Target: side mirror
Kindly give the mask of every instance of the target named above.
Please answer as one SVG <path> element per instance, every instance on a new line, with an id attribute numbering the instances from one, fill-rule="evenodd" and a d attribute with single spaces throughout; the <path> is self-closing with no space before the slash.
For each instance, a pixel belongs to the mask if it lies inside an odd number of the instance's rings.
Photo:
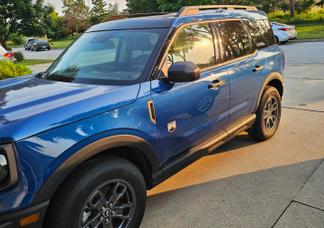
<path id="1" fill-rule="evenodd" d="M 200 77 L 200 68 L 195 64 L 191 62 L 178 62 L 171 65 L 168 71 L 168 80 L 174 82 L 188 82 L 198 80 Z"/>

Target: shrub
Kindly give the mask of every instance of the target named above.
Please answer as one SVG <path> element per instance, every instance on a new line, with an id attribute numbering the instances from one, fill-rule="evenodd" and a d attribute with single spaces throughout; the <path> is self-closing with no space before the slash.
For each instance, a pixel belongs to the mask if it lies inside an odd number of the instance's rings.
<path id="1" fill-rule="evenodd" d="M 6 61 L 0 61 L 0 80 L 8 78 L 11 78 L 24 75 L 31 74 L 32 72 L 27 66 L 20 64 L 16 64 L 12 62 Z"/>
<path id="2" fill-rule="evenodd" d="M 12 33 L 9 38 L 12 42 L 14 45 L 19 45 L 23 44 L 24 40 L 22 36 L 23 35 L 21 35 L 17 33 Z"/>
<path id="3" fill-rule="evenodd" d="M 20 62 L 24 60 L 25 59 L 23 54 L 21 53 L 23 52 L 16 52 L 15 51 L 14 56 L 18 63 L 19 62 Z"/>

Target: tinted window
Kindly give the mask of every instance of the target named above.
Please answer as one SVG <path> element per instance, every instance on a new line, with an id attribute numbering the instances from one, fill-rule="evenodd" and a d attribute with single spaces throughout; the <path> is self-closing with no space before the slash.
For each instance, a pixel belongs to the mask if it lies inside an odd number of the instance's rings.
<path id="1" fill-rule="evenodd" d="M 154 58 L 152 58 L 154 50 L 158 47 L 166 30 L 151 29 L 145 30 L 126 30 L 106 31 L 85 33 L 51 66 L 45 76 L 46 79 L 53 80 L 57 80 L 70 82 L 108 84 L 127 84 L 136 83 L 141 76 L 146 77 Z"/>
<path id="2" fill-rule="evenodd" d="M 250 34 L 250 35 L 253 39 L 255 43 L 258 48 L 266 47 L 267 45 L 265 40 L 262 34 L 258 28 L 249 20 L 248 19 L 244 19 L 243 21 L 245 24 Z"/>
<path id="3" fill-rule="evenodd" d="M 220 38 L 222 42 L 223 56 L 223 61 L 227 61 L 232 59 L 237 58 L 253 53 L 255 49 L 252 44 L 251 42 L 248 34 L 244 28 L 242 22 L 238 21 L 225 21 L 216 23 Z"/>
<path id="4" fill-rule="evenodd" d="M 274 45 L 276 43 L 272 29 L 271 25 L 268 20 L 251 20 L 251 21 L 256 28 L 258 29 L 266 44 L 268 46 Z"/>
<path id="5" fill-rule="evenodd" d="M 196 64 L 201 68 L 209 67 L 215 65 L 215 58 L 213 37 L 211 27 L 207 24 L 195 24 L 187 27 L 183 29 L 177 34 L 175 39 L 170 48 L 167 58 L 167 62 L 168 66 L 176 62 L 190 61 Z"/>

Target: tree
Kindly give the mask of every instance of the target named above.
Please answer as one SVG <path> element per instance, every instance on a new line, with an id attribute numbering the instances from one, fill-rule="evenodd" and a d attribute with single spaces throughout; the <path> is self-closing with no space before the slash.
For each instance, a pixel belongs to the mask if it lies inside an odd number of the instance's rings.
<path id="1" fill-rule="evenodd" d="M 155 12 L 159 12 L 160 10 L 159 4 L 158 4 L 157 0 L 126 0 L 128 11 L 131 13 L 138 13 Z"/>
<path id="2" fill-rule="evenodd" d="M 84 0 L 63 0 L 63 4 L 64 6 L 63 8 L 64 16 L 68 30 L 72 33 L 74 32 L 79 33 L 81 28 L 81 30 L 82 30 L 87 28 L 89 23 L 88 24 L 89 16 L 89 7 L 86 5 Z"/>
<path id="3" fill-rule="evenodd" d="M 106 6 L 107 8 L 107 3 L 103 0 L 92 0 L 93 8 L 91 10 L 91 19 L 90 17 L 91 24 L 97 24 L 103 21 L 104 16 L 106 15 L 108 11 L 107 12 Z"/>
<path id="4" fill-rule="evenodd" d="M 317 2 L 316 5 L 322 7 L 323 9 L 324 4 L 324 0 L 321 0 Z"/>
<path id="5" fill-rule="evenodd" d="M 113 2 L 115 3 L 109 3 L 108 8 L 108 15 L 111 16 L 118 15 L 119 10 L 117 1 Z"/>
<path id="6" fill-rule="evenodd" d="M 35 9 L 32 0 L 23 0 L 25 1 L 17 0 L 0 0 L 0 42 L 2 46 L 7 47 L 6 42 L 8 41 L 10 33 L 19 33 L 27 35 L 31 35 L 34 31 L 35 27 L 39 20 Z"/>

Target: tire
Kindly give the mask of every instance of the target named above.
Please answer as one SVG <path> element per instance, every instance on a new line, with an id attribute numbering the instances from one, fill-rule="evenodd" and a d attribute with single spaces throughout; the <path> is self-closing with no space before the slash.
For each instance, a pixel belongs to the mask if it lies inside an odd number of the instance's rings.
<path id="1" fill-rule="evenodd" d="M 80 166 L 62 185 L 51 201 L 45 221 L 45 227 L 56 228 L 78 228 L 85 227 L 93 217 L 97 217 L 95 221 L 99 227 L 120 227 L 135 228 L 140 226 L 144 214 L 146 203 L 146 187 L 144 178 L 142 174 L 136 166 L 126 160 L 114 157 L 107 158 L 101 158 L 90 161 Z M 121 199 L 113 206 L 109 199 L 114 191 L 117 200 L 117 195 L 122 195 Z M 126 216 L 130 215 L 130 218 L 123 220 L 117 217 L 122 215 Z M 116 206 L 121 206 L 116 210 Z M 120 209 L 123 205 L 124 209 Z"/>
<path id="2" fill-rule="evenodd" d="M 250 128 L 248 132 L 251 137 L 257 140 L 262 141 L 269 139 L 275 134 L 278 128 L 280 122 L 281 116 L 281 97 L 277 89 L 273 87 L 267 86 L 262 96 L 256 115 L 256 119 L 254 125 Z"/>
<path id="3" fill-rule="evenodd" d="M 276 43 L 279 44 L 280 42 L 278 37 L 276 35 L 275 37 Z"/>

